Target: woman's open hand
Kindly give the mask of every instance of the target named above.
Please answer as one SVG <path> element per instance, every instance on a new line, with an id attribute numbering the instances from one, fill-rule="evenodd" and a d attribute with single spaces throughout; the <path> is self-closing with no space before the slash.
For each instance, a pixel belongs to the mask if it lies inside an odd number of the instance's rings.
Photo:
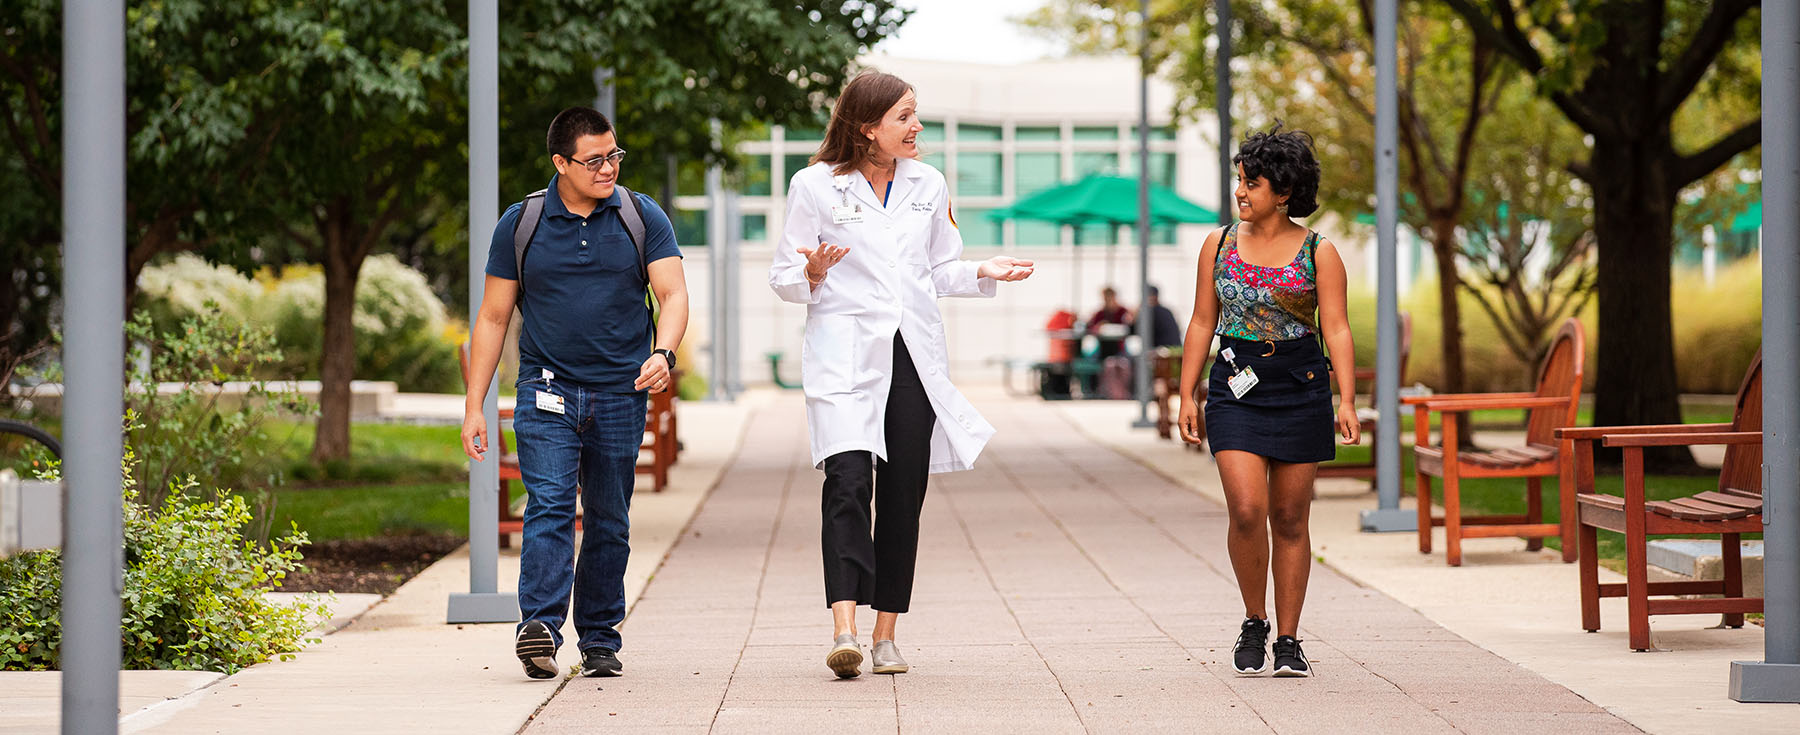
<path id="1" fill-rule="evenodd" d="M 982 262 L 979 267 L 978 276 L 994 279 L 1000 281 L 1019 281 L 1029 277 L 1034 271 L 1034 265 L 1033 261 L 1005 256 L 997 256 Z"/>

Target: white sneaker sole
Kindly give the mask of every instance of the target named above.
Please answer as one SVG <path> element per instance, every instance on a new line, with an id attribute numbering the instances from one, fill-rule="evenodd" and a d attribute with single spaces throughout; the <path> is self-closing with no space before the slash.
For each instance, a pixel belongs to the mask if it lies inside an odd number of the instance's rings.
<path id="1" fill-rule="evenodd" d="M 1270 672 L 1272 663 L 1270 659 L 1265 659 L 1264 665 L 1258 669 L 1240 669 L 1233 665 L 1234 671 L 1238 677 L 1245 677 L 1243 678 L 1262 676 Z"/>
<path id="2" fill-rule="evenodd" d="M 1310 678 L 1312 675 L 1310 668 L 1302 670 L 1297 670 L 1286 666 L 1281 666 L 1274 673 L 1274 677 L 1279 678 Z"/>

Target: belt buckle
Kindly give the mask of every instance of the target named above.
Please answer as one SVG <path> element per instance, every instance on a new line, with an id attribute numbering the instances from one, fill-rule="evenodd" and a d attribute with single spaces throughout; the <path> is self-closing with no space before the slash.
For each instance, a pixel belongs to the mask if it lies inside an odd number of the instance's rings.
<path id="1" fill-rule="evenodd" d="M 1276 343 L 1272 340 L 1265 340 L 1268 346 L 1268 351 L 1262 354 L 1261 356 L 1266 357 L 1273 356 L 1276 351 Z"/>

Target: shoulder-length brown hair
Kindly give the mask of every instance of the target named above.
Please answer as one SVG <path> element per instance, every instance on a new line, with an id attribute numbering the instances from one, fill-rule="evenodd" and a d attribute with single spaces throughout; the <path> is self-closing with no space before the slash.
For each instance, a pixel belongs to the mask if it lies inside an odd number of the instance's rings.
<path id="1" fill-rule="evenodd" d="M 880 124 L 888 111 L 902 99 L 912 86 L 894 75 L 875 71 L 866 71 L 856 76 L 845 88 L 835 104 L 822 144 L 808 163 L 825 162 L 831 164 L 834 175 L 847 174 L 871 155 L 873 143 L 865 134 L 866 128 Z"/>

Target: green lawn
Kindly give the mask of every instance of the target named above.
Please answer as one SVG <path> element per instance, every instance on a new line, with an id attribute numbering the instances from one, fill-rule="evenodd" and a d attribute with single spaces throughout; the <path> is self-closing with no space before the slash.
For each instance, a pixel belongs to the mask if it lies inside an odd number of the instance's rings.
<path id="1" fill-rule="evenodd" d="M 274 491 L 273 528 L 277 537 L 293 521 L 313 540 L 356 539 L 408 533 L 466 533 L 468 526 L 467 482 L 429 482 L 414 484 L 390 484 L 311 488 L 286 487 Z"/>
<path id="2" fill-rule="evenodd" d="M 351 427 L 352 458 L 347 462 L 318 465 L 305 458 L 311 444 L 311 425 L 285 424 L 272 427 L 271 436 L 294 436 L 282 449 L 290 464 L 288 484 L 274 491 L 273 528 L 280 530 L 295 522 L 315 540 L 365 538 L 398 533 L 467 533 L 467 461 L 461 450 L 459 426 L 357 423 Z"/>

